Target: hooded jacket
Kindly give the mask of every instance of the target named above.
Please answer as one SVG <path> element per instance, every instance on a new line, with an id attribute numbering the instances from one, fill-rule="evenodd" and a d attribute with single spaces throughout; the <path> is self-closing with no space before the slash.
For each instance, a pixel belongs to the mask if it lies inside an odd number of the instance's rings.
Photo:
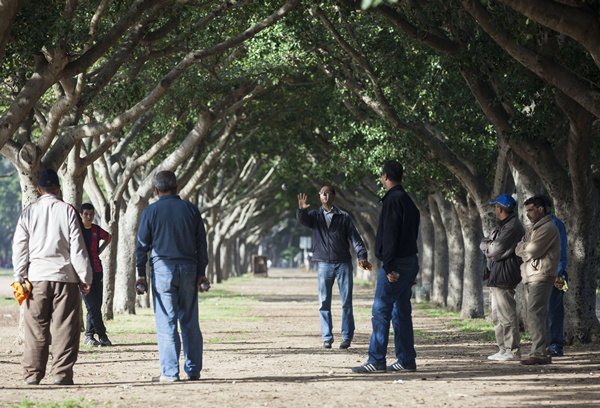
<path id="1" fill-rule="evenodd" d="M 514 289 L 521 280 L 520 266 L 522 262 L 520 258 L 515 254 L 515 248 L 525 234 L 524 228 L 515 213 L 513 213 L 503 220 L 499 221 L 488 238 L 484 238 L 480 244 L 480 248 L 488 260 L 488 267 L 490 271 L 490 276 L 488 282 L 488 287 L 495 287 L 507 289 Z"/>
<path id="2" fill-rule="evenodd" d="M 548 214 L 536 223 L 530 229 L 516 247 L 516 254 L 522 258 L 523 262 L 520 268 L 523 281 L 524 284 L 540 282 L 554 283 L 558 273 L 558 269 L 561 251 L 560 242 L 560 237 L 558 229 L 552 221 L 551 214 Z"/>

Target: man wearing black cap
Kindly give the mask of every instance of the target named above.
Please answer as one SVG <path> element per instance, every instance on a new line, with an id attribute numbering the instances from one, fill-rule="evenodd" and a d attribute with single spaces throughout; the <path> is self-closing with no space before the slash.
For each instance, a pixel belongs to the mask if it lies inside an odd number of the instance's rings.
<path id="1" fill-rule="evenodd" d="M 502 194 L 496 200 L 489 203 L 495 205 L 495 213 L 498 223 L 489 236 L 481 241 L 480 248 L 486 257 L 486 267 L 489 271 L 488 287 L 490 287 L 491 297 L 491 316 L 494 326 L 496 339 L 499 350 L 496 354 L 491 355 L 487 359 L 499 361 L 520 361 L 520 337 L 518 317 L 515 298 L 515 288 L 521 280 L 520 265 L 522 261 L 515 253 L 515 248 L 526 232 L 514 211 L 516 204 L 515 200 L 508 194 Z"/>
<path id="2" fill-rule="evenodd" d="M 88 293 L 92 279 L 92 272 L 76 209 L 60 200 L 61 189 L 57 173 L 53 170 L 47 169 L 41 173 L 38 185 L 39 199 L 25 209 L 19 218 L 13 240 L 13 258 L 15 282 L 27 279 L 32 283 L 31 296 L 23 303 L 25 330 L 23 358 L 22 356 L 23 378 L 26 385 L 37 385 L 45 377 L 50 345 L 52 345 L 52 375 L 55 385 L 73 385 L 73 367 L 77 359 L 79 346 L 81 295 Z"/>

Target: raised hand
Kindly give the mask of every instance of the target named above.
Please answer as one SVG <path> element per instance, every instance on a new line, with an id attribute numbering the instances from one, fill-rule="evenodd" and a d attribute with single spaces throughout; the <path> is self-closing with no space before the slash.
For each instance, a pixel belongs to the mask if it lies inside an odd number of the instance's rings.
<path id="1" fill-rule="evenodd" d="M 298 202 L 299 208 L 303 210 L 309 207 L 311 205 L 306 203 L 307 199 L 307 195 L 302 193 L 298 195 Z"/>

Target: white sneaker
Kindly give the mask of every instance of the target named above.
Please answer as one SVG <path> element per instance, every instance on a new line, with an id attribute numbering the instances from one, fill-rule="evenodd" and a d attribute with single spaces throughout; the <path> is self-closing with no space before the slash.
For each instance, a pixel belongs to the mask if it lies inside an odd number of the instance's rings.
<path id="1" fill-rule="evenodd" d="M 495 354 L 488 356 L 488 359 L 491 360 L 501 361 L 503 358 L 503 357 L 507 350 L 500 350 Z"/>
<path id="2" fill-rule="evenodd" d="M 509 350 L 506 350 L 505 354 L 504 354 L 497 359 L 499 361 L 520 361 L 521 359 L 521 355 L 519 351 L 514 352 L 514 353 Z"/>

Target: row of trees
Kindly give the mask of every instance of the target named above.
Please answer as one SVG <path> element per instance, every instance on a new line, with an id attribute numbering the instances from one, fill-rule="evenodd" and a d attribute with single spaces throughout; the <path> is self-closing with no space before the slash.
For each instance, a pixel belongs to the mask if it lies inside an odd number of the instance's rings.
<path id="1" fill-rule="evenodd" d="M 568 229 L 570 289 L 567 299 L 566 331 L 568 341 L 596 341 L 600 328 L 595 313 L 595 253 L 600 225 L 600 155 L 598 85 L 598 2 L 573 0 L 536 2 L 455 0 L 403 1 L 195 1 L 135 0 L 115 3 L 105 0 L 96 3 L 48 1 L 43 4 L 15 1 L 0 3 L 0 63 L 2 86 L 0 105 L 0 152 L 13 163 L 19 174 L 24 206 L 36 199 L 35 183 L 42 168 L 53 167 L 62 175 L 64 199 L 79 206 L 85 189 L 114 240 L 104 257 L 107 271 L 105 314 L 135 312 L 133 289 L 135 234 L 142 209 L 153 199 L 153 176 L 158 169 L 178 172 L 181 196 L 199 205 L 204 214 L 211 253 L 208 273 L 215 282 L 247 271 L 251 254 L 275 226 L 293 218 L 297 193 L 315 191 L 325 182 L 340 185 L 336 203 L 352 213 L 374 261 L 373 248 L 381 189 L 376 176 L 386 158 L 399 157 L 406 166 L 405 187 L 413 194 L 422 214 L 421 278 L 434 303 L 474 318 L 483 316 L 481 239 L 495 224 L 489 200 L 502 193 L 515 193 L 520 201 L 543 190 L 553 197 L 557 214 Z M 285 192 L 277 188 L 284 180 L 291 187 Z"/>
<path id="2" fill-rule="evenodd" d="M 567 300 L 566 332 L 569 341 L 597 339 L 599 326 L 595 311 L 595 255 L 599 223 L 598 189 L 599 185 L 598 116 L 597 106 L 599 62 L 596 58 L 599 44 L 590 33 L 597 32 L 598 2 L 527 2 L 491 1 L 485 6 L 477 1 L 445 2 L 404 2 L 394 7 L 383 5 L 361 12 L 359 1 L 339 0 L 337 7 L 312 7 L 311 13 L 326 31 L 318 49 L 323 72 L 334 79 L 350 110 L 361 118 L 361 131 L 377 140 L 369 156 L 380 161 L 392 151 L 404 158 L 411 170 L 411 185 L 420 198 L 421 210 L 426 216 L 422 233 L 426 261 L 433 260 L 433 267 L 426 264 L 424 280 L 431 279 L 433 303 L 461 309 L 463 316 L 481 316 L 483 312 L 481 294 L 481 267 L 483 260 L 478 247 L 482 234 L 488 234 L 494 221 L 488 201 L 503 192 L 516 193 L 521 201 L 536 193 L 547 192 L 554 200 L 557 215 L 565 221 L 569 236 L 569 271 L 573 285 Z M 352 155 L 341 151 L 351 165 L 355 165 Z"/>

